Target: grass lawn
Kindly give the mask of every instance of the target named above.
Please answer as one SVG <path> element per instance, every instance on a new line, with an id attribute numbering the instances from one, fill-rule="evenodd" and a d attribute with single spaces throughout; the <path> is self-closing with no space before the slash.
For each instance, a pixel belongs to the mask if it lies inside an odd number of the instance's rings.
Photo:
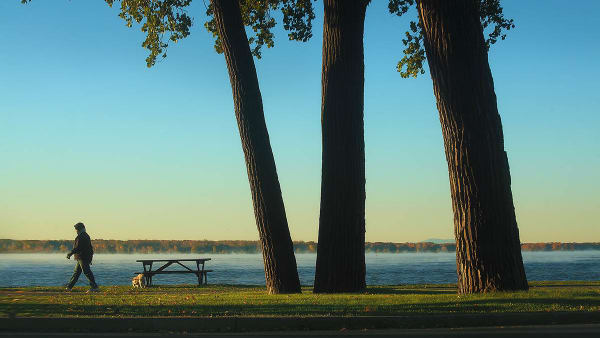
<path id="1" fill-rule="evenodd" d="M 531 282 L 529 292 L 504 292 L 470 295 L 457 295 L 455 285 L 439 285 L 370 286 L 364 294 L 313 294 L 310 287 L 303 287 L 303 294 L 283 295 L 267 295 L 263 286 L 249 286 L 210 285 L 201 287 L 188 285 L 176 286 L 156 286 L 145 289 L 135 289 L 129 286 L 103 286 L 100 293 L 85 294 L 87 288 L 77 287 L 70 293 L 64 292 L 62 287 L 30 287 L 0 288 L 0 316 L 37 317 L 149 317 L 158 316 L 215 317 L 238 316 L 299 316 L 406 315 L 507 312 L 600 312 L 600 281 L 586 282 Z"/>

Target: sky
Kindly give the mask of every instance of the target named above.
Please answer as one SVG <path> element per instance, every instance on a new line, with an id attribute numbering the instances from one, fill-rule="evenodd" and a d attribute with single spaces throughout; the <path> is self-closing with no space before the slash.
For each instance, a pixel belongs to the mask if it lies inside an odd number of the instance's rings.
<path id="1" fill-rule="evenodd" d="M 169 47 L 167 58 L 148 69 L 139 26 L 127 29 L 116 8 L 110 8 L 102 1 L 35 0 L 27 5 L 5 0 L 0 2 L 0 209 L 0 238 L 23 239 L 68 239 L 74 237 L 73 224 L 82 220 L 93 238 L 116 239 L 258 239 L 244 159 L 234 114 L 231 90 L 224 57 L 213 50 L 213 37 L 204 29 L 206 1 L 195 0 L 187 12 L 195 19 L 190 36 Z M 514 201 L 522 242 L 600 242 L 600 66 L 600 1 L 584 0 L 571 7 L 558 0 L 507 1 L 503 2 L 505 15 L 515 20 L 516 28 L 490 50 L 489 56 L 511 170 Z M 413 8 L 403 19 L 387 13 L 387 0 L 373 0 L 366 11 L 365 40 L 366 241 L 415 242 L 430 238 L 453 239 L 453 224 L 447 167 L 443 151 L 443 142 L 429 72 L 416 79 L 402 79 L 394 69 L 404 50 L 401 41 L 410 20 L 417 17 Z M 269 132 L 293 240 L 316 240 L 318 235 L 321 157 L 320 119 L 322 19 L 322 3 L 317 1 L 312 40 L 302 43 L 289 41 L 280 21 L 275 30 L 275 47 L 263 50 L 263 59 L 255 59 Z"/>

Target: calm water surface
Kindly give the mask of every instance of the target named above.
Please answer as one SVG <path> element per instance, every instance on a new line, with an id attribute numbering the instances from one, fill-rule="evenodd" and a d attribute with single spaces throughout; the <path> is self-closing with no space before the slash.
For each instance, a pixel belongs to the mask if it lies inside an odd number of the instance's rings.
<path id="1" fill-rule="evenodd" d="M 215 271 L 208 276 L 209 283 L 256 285 L 264 284 L 264 274 L 261 254 L 147 254 L 99 254 L 94 256 L 92 268 L 98 283 L 102 285 L 130 285 L 133 273 L 141 270 L 141 263 L 135 263 L 136 259 L 193 258 L 211 257 L 211 261 L 207 262 L 206 267 Z M 377 254 L 370 253 L 366 255 L 367 273 L 367 283 L 371 285 L 383 285 L 433 283 L 456 283 L 455 253 L 423 253 Z M 13 286 L 53 286 L 65 284 L 71 275 L 75 261 L 66 259 L 64 254 L 0 254 L 0 287 Z M 600 251 L 582 251 L 564 252 L 523 252 L 528 280 L 600 280 Z M 313 285 L 316 254 L 296 254 L 301 284 L 306 285 Z M 154 284 L 187 284 L 196 283 L 195 275 L 161 275 L 154 279 Z M 86 285 L 88 280 L 82 275 L 77 285 Z"/>

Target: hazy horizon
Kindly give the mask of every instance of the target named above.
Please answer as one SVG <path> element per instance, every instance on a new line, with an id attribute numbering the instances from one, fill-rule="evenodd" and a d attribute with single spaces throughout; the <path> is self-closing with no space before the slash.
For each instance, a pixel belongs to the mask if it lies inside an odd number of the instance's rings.
<path id="1" fill-rule="evenodd" d="M 145 238 L 125 239 L 103 238 L 98 238 L 91 236 L 92 241 L 98 240 L 105 241 L 183 241 L 198 241 L 221 242 L 230 242 L 243 241 L 258 242 L 259 238 L 253 239 L 195 239 L 189 238 L 181 239 L 173 238 L 169 239 L 165 238 Z M 397 244 L 412 243 L 423 243 L 446 244 L 455 244 L 455 239 L 424 239 L 426 240 L 410 241 L 364 241 L 367 243 L 393 243 Z M 75 234 L 72 238 L 46 238 L 42 239 L 28 238 L 21 239 L 13 238 L 0 238 L 0 240 L 29 241 L 74 241 Z M 529 241 L 527 242 L 521 241 L 521 244 L 550 243 L 564 243 L 562 244 L 575 243 L 581 244 L 590 243 L 600 243 L 600 241 Z M 317 240 L 299 240 L 291 239 L 295 242 L 312 243 L 317 243 Z"/>

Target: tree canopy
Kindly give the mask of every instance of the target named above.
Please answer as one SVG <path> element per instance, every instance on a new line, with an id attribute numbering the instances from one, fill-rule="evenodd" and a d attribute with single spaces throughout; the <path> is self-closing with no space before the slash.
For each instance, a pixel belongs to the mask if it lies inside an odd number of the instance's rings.
<path id="1" fill-rule="evenodd" d="M 424 74 L 424 69 L 423 65 L 426 58 L 423 42 L 423 34 L 421 24 L 418 20 L 410 22 L 409 30 L 405 31 L 405 37 L 402 41 L 405 47 L 403 56 L 397 65 L 397 70 L 403 78 L 416 77 L 420 74 Z M 505 18 L 502 7 L 499 0 L 472 0 L 479 1 L 480 18 L 483 29 L 485 30 L 489 27 L 491 30 L 487 36 L 485 43 L 487 49 L 499 39 L 503 40 L 507 37 L 505 32 L 515 27 L 513 19 L 509 19 Z M 390 0 L 388 6 L 390 13 L 400 16 L 406 14 L 411 7 L 415 4 L 416 0 Z"/>
<path id="2" fill-rule="evenodd" d="M 147 36 L 141 46 L 149 50 L 149 55 L 146 59 L 147 66 L 151 67 L 155 64 L 158 57 L 165 58 L 169 43 L 178 41 L 189 36 L 191 27 L 193 23 L 193 17 L 189 15 L 187 9 L 193 0 L 105 0 L 108 5 L 112 7 L 115 3 L 120 3 L 120 10 L 119 17 L 125 20 L 128 27 L 132 27 L 133 23 L 141 24 L 141 29 Z M 288 32 L 288 39 L 305 42 L 312 37 L 312 21 L 315 16 L 311 0 L 239 0 L 244 25 L 251 28 L 254 34 L 248 38 L 252 53 L 256 58 L 261 58 L 261 50 L 266 44 L 267 48 L 274 47 L 274 34 L 272 30 L 276 25 L 276 21 L 272 16 L 272 12 L 280 10 L 283 16 L 283 26 Z M 215 50 L 219 53 L 223 52 L 221 42 L 217 32 L 212 3 L 205 8 L 209 19 L 204 25 L 207 30 L 212 33 L 215 38 Z"/>

